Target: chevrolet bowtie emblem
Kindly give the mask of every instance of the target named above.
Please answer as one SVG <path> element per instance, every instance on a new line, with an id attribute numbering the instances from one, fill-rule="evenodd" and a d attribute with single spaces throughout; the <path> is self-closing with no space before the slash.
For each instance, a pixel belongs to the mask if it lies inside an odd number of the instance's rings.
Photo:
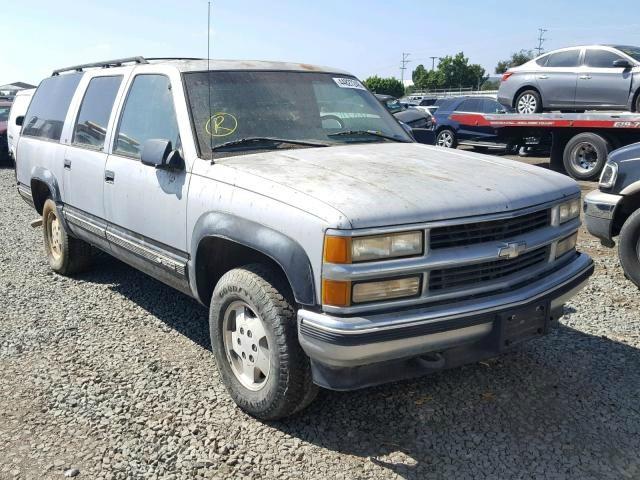
<path id="1" fill-rule="evenodd" d="M 499 257 L 509 259 L 517 258 L 526 248 L 526 242 L 515 242 L 511 243 L 508 243 L 503 247 L 500 248 L 499 253 Z"/>

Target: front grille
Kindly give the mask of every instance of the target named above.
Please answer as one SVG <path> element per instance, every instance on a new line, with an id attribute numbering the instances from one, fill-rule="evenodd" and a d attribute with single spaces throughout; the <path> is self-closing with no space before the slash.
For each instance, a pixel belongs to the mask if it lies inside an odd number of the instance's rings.
<path id="1" fill-rule="evenodd" d="M 436 270 L 432 270 L 429 277 L 429 290 L 439 292 L 446 290 L 464 288 L 471 288 L 475 286 L 479 286 L 484 282 L 488 282 L 501 279 L 508 276 L 547 261 L 548 255 L 548 247 L 543 247 L 525 253 L 514 259 L 504 259 L 470 265 L 442 269 Z"/>
<path id="2" fill-rule="evenodd" d="M 546 209 L 516 217 L 498 220 L 433 228 L 430 233 L 430 246 L 432 250 L 444 248 L 456 247 L 487 242 L 504 240 L 545 227 L 550 224 L 550 210 Z"/>

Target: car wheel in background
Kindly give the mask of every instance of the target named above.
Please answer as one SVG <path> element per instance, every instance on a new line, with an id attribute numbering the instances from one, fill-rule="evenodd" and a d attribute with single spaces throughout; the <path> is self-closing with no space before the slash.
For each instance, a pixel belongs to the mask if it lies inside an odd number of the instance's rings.
<path id="1" fill-rule="evenodd" d="M 636 285 L 640 288 L 640 210 L 636 210 L 627 220 L 622 227 L 619 238 L 619 246 L 618 246 L 620 262 L 627 277 Z"/>
<path id="2" fill-rule="evenodd" d="M 542 112 L 542 103 L 540 95 L 537 91 L 533 90 L 526 90 L 521 93 L 518 96 L 515 103 L 515 108 L 517 113 L 524 114 L 531 114 L 538 113 Z"/>
<path id="3" fill-rule="evenodd" d="M 456 148 L 457 144 L 457 141 L 455 133 L 453 130 L 445 128 L 438 133 L 436 137 L 436 145 L 441 147 L 450 148 Z"/>
<path id="4" fill-rule="evenodd" d="M 310 361 L 298 343 L 296 312 L 287 287 L 282 279 L 265 266 L 255 264 L 229 271 L 219 280 L 213 293 L 210 309 L 210 336 L 218 370 L 229 393 L 237 405 L 251 415 L 264 420 L 273 420 L 291 415 L 303 409 L 315 398 L 318 388 L 312 381 Z"/>
<path id="5" fill-rule="evenodd" d="M 86 270 L 90 266 L 93 255 L 92 247 L 82 240 L 69 236 L 64 227 L 63 223 L 59 217 L 55 202 L 48 198 L 44 203 L 42 215 L 45 251 L 52 270 L 62 275 L 69 275 Z"/>
<path id="6" fill-rule="evenodd" d="M 590 133 L 582 133 L 575 136 L 569 140 L 565 147 L 563 155 L 563 163 L 567 173 L 573 178 L 579 180 L 590 180 L 598 178 L 607 160 L 607 156 L 611 149 L 611 145 L 608 140 L 598 134 Z"/>
<path id="7" fill-rule="evenodd" d="M 635 103 L 635 110 L 633 110 L 637 113 L 640 113 L 640 92 L 636 94 Z"/>

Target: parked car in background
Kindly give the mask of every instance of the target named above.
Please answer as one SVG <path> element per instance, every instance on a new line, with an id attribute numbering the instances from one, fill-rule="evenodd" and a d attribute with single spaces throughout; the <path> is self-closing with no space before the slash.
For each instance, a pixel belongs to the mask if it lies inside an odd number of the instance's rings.
<path id="1" fill-rule="evenodd" d="M 23 120 L 35 90 L 36 89 L 25 89 L 17 92 L 10 110 L 8 121 L 7 132 L 8 153 L 10 160 L 15 161 L 15 148 L 17 144 L 21 129 Z"/>
<path id="2" fill-rule="evenodd" d="M 599 190 L 591 191 L 585 198 L 584 206 L 586 227 L 591 234 L 601 239 L 604 246 L 611 247 L 615 246 L 613 238 L 618 237 L 618 250 L 620 262 L 627 277 L 640 288 L 640 142 L 612 151 L 600 177 Z"/>
<path id="3" fill-rule="evenodd" d="M 435 144 L 442 147 L 455 148 L 459 145 L 466 145 L 471 146 L 478 150 L 483 151 L 490 148 L 495 149 L 506 149 L 506 144 L 498 142 L 495 129 L 485 125 L 462 125 L 453 118 L 452 114 L 476 113 L 493 114 L 500 114 L 513 112 L 512 108 L 503 106 L 494 99 L 487 97 L 472 96 L 474 97 L 457 97 L 439 100 L 439 105 L 434 115 Z"/>
<path id="4" fill-rule="evenodd" d="M 502 77 L 498 93 L 498 99 L 503 105 L 515 108 L 518 113 L 527 114 L 537 113 L 547 110 L 567 110 L 572 111 L 595 110 L 621 110 L 640 111 L 640 48 L 632 46 L 590 45 L 558 49 L 540 56 L 520 66 L 509 69 Z"/>
<path id="5" fill-rule="evenodd" d="M 376 98 L 401 122 L 409 127 L 414 138 L 420 143 L 433 144 L 434 138 L 432 129 L 433 123 L 433 116 L 429 113 L 412 106 L 408 107 L 404 106 L 399 100 L 394 97 L 389 95 L 375 94 Z"/>
<path id="6" fill-rule="evenodd" d="M 8 100 L 0 100 L 0 162 L 4 162 L 9 158 L 9 154 L 7 138 L 7 130 L 9 117 L 9 113 L 11 108 L 12 102 Z"/>
<path id="7" fill-rule="evenodd" d="M 550 332 L 563 314 L 563 305 L 584 286 L 595 268 L 589 256 L 575 250 L 580 218 L 580 189 L 576 182 L 558 173 L 502 159 L 418 145 L 362 83 L 348 72 L 305 64 L 219 60 L 151 60 L 135 57 L 61 69 L 40 83 L 28 109 L 16 150 L 17 191 L 42 218 L 44 251 L 52 271 L 67 276 L 91 267 L 93 245 L 194 298 L 209 309 L 209 328 L 218 376 L 237 405 L 261 419 L 276 419 L 299 412 L 313 400 L 319 387 L 350 390 L 418 376 L 488 358 Z M 334 113 L 326 119 L 323 107 Z"/>

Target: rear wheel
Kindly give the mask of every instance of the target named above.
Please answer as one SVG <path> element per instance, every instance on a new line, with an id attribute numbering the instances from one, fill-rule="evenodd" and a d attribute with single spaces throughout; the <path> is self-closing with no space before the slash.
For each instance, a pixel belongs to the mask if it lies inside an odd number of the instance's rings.
<path id="1" fill-rule="evenodd" d="M 42 212 L 43 222 L 44 244 L 47 257 L 52 270 L 62 275 L 71 275 L 85 270 L 90 266 L 93 255 L 92 247 L 85 242 L 76 238 L 70 236 L 66 231 L 58 214 L 55 202 L 50 199 L 46 199 Z"/>
<path id="2" fill-rule="evenodd" d="M 640 113 L 640 92 L 636 94 L 635 102 L 634 103 L 635 109 L 634 111 L 638 113 Z"/>
<path id="3" fill-rule="evenodd" d="M 210 308 L 210 333 L 218 370 L 229 393 L 237 405 L 251 415 L 266 420 L 273 420 L 291 415 L 303 409 L 315 398 L 318 388 L 312 382 L 310 362 L 298 342 L 296 313 L 287 287 L 281 279 L 266 267 L 258 264 L 232 270 L 220 279 L 214 290 Z"/>
<path id="4" fill-rule="evenodd" d="M 535 90 L 526 90 L 519 94 L 516 100 L 515 105 L 516 111 L 521 114 L 531 114 L 538 113 L 542 112 L 543 107 L 541 98 L 539 93 Z"/>
<path id="5" fill-rule="evenodd" d="M 636 285 L 640 288 L 640 210 L 636 210 L 627 220 L 622 227 L 619 238 L 619 254 L 620 262 L 627 277 Z"/>
<path id="6" fill-rule="evenodd" d="M 563 155 L 563 160 L 564 166 L 568 174 L 575 179 L 582 180 L 591 180 L 597 178 L 600 174 L 607 160 L 607 156 L 611 149 L 611 145 L 608 140 L 598 134 L 590 133 L 582 133 L 575 136 L 568 141 L 565 147 Z"/>
<path id="7" fill-rule="evenodd" d="M 456 148 L 457 144 L 457 141 L 455 133 L 453 130 L 446 128 L 440 131 L 437 135 L 436 140 L 436 145 L 441 147 L 448 148 Z"/>

